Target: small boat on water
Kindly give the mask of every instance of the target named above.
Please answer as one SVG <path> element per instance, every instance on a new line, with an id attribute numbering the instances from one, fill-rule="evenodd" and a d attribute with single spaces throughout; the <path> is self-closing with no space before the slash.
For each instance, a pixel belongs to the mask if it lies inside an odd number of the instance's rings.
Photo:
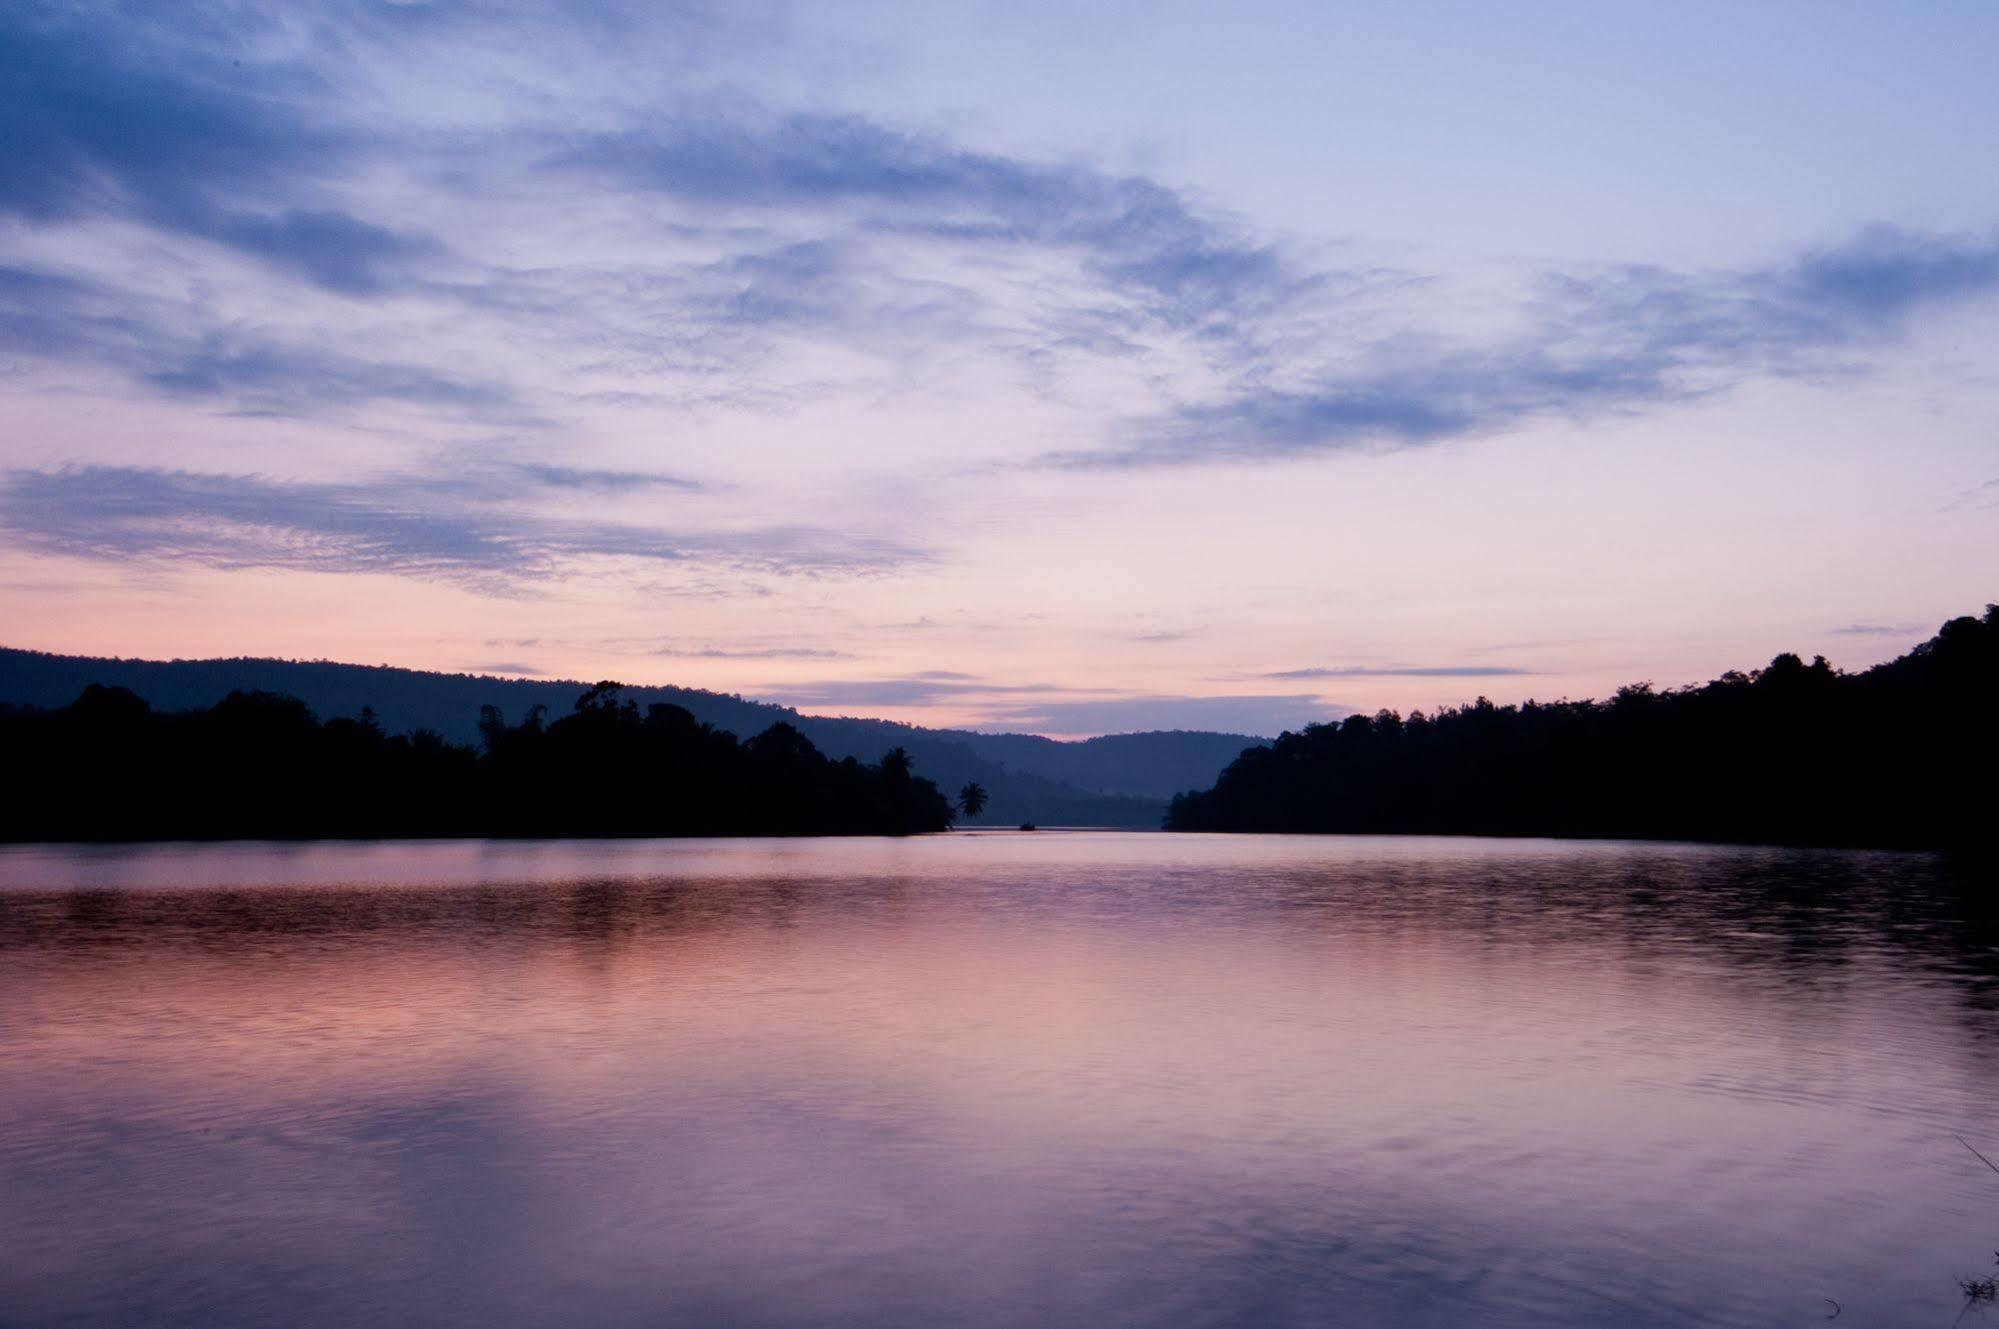
<path id="1" fill-rule="evenodd" d="M 1034 822 L 1028 822 L 1024 822 L 1019 826 L 1019 830 L 1024 831 L 1034 831 L 1038 829 Z"/>

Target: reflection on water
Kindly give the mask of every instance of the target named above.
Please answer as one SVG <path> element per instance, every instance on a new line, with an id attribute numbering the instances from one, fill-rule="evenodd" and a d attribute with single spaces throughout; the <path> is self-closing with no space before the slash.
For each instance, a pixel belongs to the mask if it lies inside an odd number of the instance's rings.
<path id="1" fill-rule="evenodd" d="M 1820 1320 L 1837 1298 L 1847 1324 L 1945 1325 L 1960 1308 L 1953 1279 L 1986 1271 L 1999 1240 L 1999 1183 L 1950 1138 L 1999 1143 L 1999 926 L 1988 872 L 1917 855 L 1547 842 L 963 833 L 909 841 L 21 848 L 0 858 L 0 1325 L 663 1326 L 1784 1324 Z"/>

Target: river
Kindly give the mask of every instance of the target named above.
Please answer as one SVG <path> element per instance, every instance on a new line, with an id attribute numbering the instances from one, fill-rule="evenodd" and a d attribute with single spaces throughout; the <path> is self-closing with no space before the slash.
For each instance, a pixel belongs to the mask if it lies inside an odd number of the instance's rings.
<path id="1" fill-rule="evenodd" d="M 1999 1159 L 1999 910 L 1992 871 L 1928 855 L 1526 840 L 963 832 L 904 840 L 348 844 L 5 848 L 0 858 L 0 1325 L 39 1326 L 1256 1326 L 1784 1325 L 1945 1326 L 1965 1305 L 1957 1280 L 1996 1272 L 1999 1182 L 1954 1136 Z"/>

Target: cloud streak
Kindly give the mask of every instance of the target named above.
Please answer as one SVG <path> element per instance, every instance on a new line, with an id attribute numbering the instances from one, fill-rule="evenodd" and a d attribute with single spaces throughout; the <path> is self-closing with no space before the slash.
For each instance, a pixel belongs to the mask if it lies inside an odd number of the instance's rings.
<path id="1" fill-rule="evenodd" d="M 1068 734 L 1129 732 L 1158 729 L 1197 729 L 1267 736 L 1348 713 L 1346 708 L 1330 704 L 1312 693 L 1199 695 L 1140 693 L 1042 683 L 1011 684 L 960 671 L 934 670 L 887 678 L 827 680 L 765 686 L 758 694 L 807 711 L 864 707 L 923 708 L 945 704 L 975 717 L 965 723 L 970 729 Z"/>
<path id="2" fill-rule="evenodd" d="M 1309 694 L 1195 695 L 1145 694 L 1029 703 L 995 709 L 972 727 L 1012 729 L 1055 734 L 1096 734 L 1175 729 L 1238 733 L 1265 738 L 1345 715 L 1349 710 Z"/>
<path id="3" fill-rule="evenodd" d="M 916 707 L 972 697 L 1055 694 L 1068 694 L 1076 690 L 1045 683 L 1005 684 L 963 672 L 934 670 L 893 677 L 872 679 L 837 679 L 772 685 L 763 689 L 764 694 L 796 707 L 811 708 L 862 706 Z"/>
<path id="4" fill-rule="evenodd" d="M 1375 300 L 1376 268 L 1312 265 L 1163 181 L 1090 163 L 997 153 L 858 112 L 789 109 L 742 90 L 736 44 L 766 36 L 703 7 L 341 5 L 315 13 L 298 34 L 227 7 L 199 7 L 177 26 L 99 6 L 16 8 L 0 21 L 0 130 L 0 214 L 39 231 L 114 219 L 216 247 L 320 294 L 423 303 L 426 319 L 495 318 L 495 339 L 527 323 L 573 365 L 540 401 L 437 350 L 393 356 L 357 337 L 311 339 L 90 281 L 17 267 L 0 286 L 0 342 L 46 358 L 96 358 L 163 394 L 232 401 L 243 412 L 308 416 L 372 406 L 541 422 L 585 404 L 744 400 L 834 389 L 762 373 L 777 341 L 905 360 L 953 354 L 1019 374 L 1095 363 L 1137 368 L 1158 408 L 1099 414 L 1092 441 L 1042 455 L 1040 465 L 1088 470 L 1278 460 L 1475 438 L 1545 419 L 1592 420 L 1721 391 L 1751 376 L 1820 374 L 1842 355 L 1894 340 L 1918 314 L 1999 290 L 1999 235 L 1941 236 L 1882 228 L 1764 269 L 1684 273 L 1642 265 L 1545 274 L 1517 302 L 1523 329 L 1478 338 L 1419 332 L 1408 309 Z M 453 221 L 498 205 L 544 206 L 582 186 L 627 210 L 623 257 L 582 261 L 536 233 L 501 256 Z M 470 49 L 519 75 L 481 114 L 382 115 L 383 78 Z M 518 47 L 596 51 L 608 76 L 587 117 L 528 91 L 553 74 L 517 51 Z M 628 45 L 666 28 L 686 87 L 665 96 L 630 77 Z M 625 493 L 652 483 L 550 464 L 549 486 Z M 424 199 L 421 223 L 387 199 Z"/>
<path id="5" fill-rule="evenodd" d="M 1254 677 L 1272 680 L 1302 680 L 1336 678 L 1473 678 L 1529 676 L 1538 671 L 1507 666 L 1471 665 L 1449 665 L 1445 666 L 1365 666 L 1311 667 L 1262 673 Z"/>
<path id="6" fill-rule="evenodd" d="M 1216 401 L 1185 404 L 1157 417 L 1127 423 L 1113 446 L 1050 454 L 1048 463 L 1074 468 L 1122 468 L 1220 461 L 1278 460 L 1352 450 L 1416 446 L 1503 430 L 1540 418 L 1586 419 L 1716 392 L 1755 375 L 1806 375 L 1826 370 L 1829 356 L 1894 340 L 1917 312 L 1999 292 L 1999 236 L 1940 237 L 1878 227 L 1839 247 L 1818 251 L 1770 270 L 1690 274 L 1649 267 L 1544 278 L 1542 296 L 1528 307 L 1538 322 L 1525 336 L 1490 347 L 1442 348 L 1381 366 L 1326 374 L 1306 386 L 1257 386 Z"/>
<path id="7" fill-rule="evenodd" d="M 856 658 L 852 652 L 833 648 L 783 645 L 729 647 L 717 646 L 684 646 L 666 645 L 647 649 L 646 654 L 664 658 L 715 660 L 781 660 L 836 661 Z"/>
<path id="8" fill-rule="evenodd" d="M 1866 637 L 1890 637 L 1897 638 L 1926 635 L 1934 625 L 1920 624 L 1897 624 L 1855 623 L 1832 628 L 1835 635 Z"/>
<path id="9" fill-rule="evenodd" d="M 100 364 L 157 393 L 172 397 L 222 400 L 242 414 L 320 416 L 383 403 L 527 424 L 512 386 L 497 378 L 473 376 L 417 362 L 348 353 L 331 346 L 302 344 L 238 320 L 204 328 L 202 312 L 188 304 L 140 295 L 79 275 L 0 264 L 0 346 L 29 356 Z"/>
<path id="10" fill-rule="evenodd" d="M 323 91 L 311 70 L 282 64 L 229 62 L 195 45 L 169 43 L 142 21 L 107 22 L 87 4 L 73 10 L 22 6 L 0 25 L 0 66 L 13 72 L 0 82 L 0 213 L 41 224 L 101 217 L 125 217 L 237 251 L 331 291 L 353 295 L 378 294 L 405 272 L 445 252 L 435 236 L 393 229 L 350 214 L 327 201 L 326 177 L 351 162 L 364 145 L 353 132 L 329 127 L 324 107 L 314 115 L 304 104 Z"/>
<path id="11" fill-rule="evenodd" d="M 0 527 L 22 546 L 44 553 L 99 560 L 193 565 L 225 569 L 268 568 L 336 573 L 379 573 L 450 582 L 486 591 L 504 591 L 553 576 L 567 564 L 583 559 L 630 559 L 786 575 L 870 575 L 923 562 L 929 553 L 907 544 L 802 526 L 672 533 L 635 525 L 544 518 L 504 505 L 454 499 L 450 488 L 423 477 L 348 483 L 286 482 L 259 477 L 126 467 L 92 466 L 8 473 L 0 491 Z"/>
<path id="12" fill-rule="evenodd" d="M 659 490 L 693 493 L 705 492 L 707 487 L 700 482 L 679 476 L 648 472 L 579 468 L 536 463 L 520 463 L 515 468 L 520 474 L 537 483 L 551 488 L 608 494 L 622 494 Z"/>
<path id="13" fill-rule="evenodd" d="M 905 131 L 854 114 L 731 115 L 707 108 L 666 123 L 590 137 L 550 156 L 551 169 L 580 171 L 697 206 L 842 217 L 855 228 L 975 248 L 1045 247 L 1073 251 L 1104 286 L 1139 298 L 1150 314 L 1175 327 L 1231 320 L 1293 296 L 1316 279 L 1291 268 L 1275 250 L 1195 212 L 1178 192 L 1144 177 L 1108 175 L 1082 164 L 1048 164 L 968 150 L 943 139 Z M 825 279 L 832 250 L 806 245 L 788 252 L 777 273 L 801 288 Z M 796 312 L 789 299 L 776 312 Z"/>

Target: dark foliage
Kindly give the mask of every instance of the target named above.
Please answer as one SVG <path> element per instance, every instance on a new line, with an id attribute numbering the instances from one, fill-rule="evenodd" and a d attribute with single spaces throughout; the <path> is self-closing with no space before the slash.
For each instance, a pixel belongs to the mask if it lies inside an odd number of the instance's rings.
<path id="1" fill-rule="evenodd" d="M 1999 606 L 1947 623 L 1935 638 L 1895 661 L 1852 675 L 1786 653 L 1753 674 L 1733 672 L 1704 685 L 1660 692 L 1647 685 L 1628 686 L 1608 700 L 1496 706 L 1484 699 L 1431 715 L 1381 713 L 1308 728 L 1242 754 L 1209 790 L 1175 797 L 1166 822 L 1169 829 L 1292 832 L 1374 832 L 1630 837 L 1864 846 L 1950 846 L 1989 840 L 1999 802 Z"/>
<path id="2" fill-rule="evenodd" d="M 130 691 L 93 685 L 66 708 L 0 708 L 0 745 L 15 788 L 0 807 L 0 839 L 14 841 L 495 835 L 531 836 L 903 834 L 945 829 L 953 818 L 952 804 L 897 751 L 875 766 L 827 759 L 797 730 L 781 722 L 743 743 L 675 706 L 656 703 L 643 712 L 608 682 L 586 691 L 570 714 L 547 724 L 539 707 L 512 726 L 491 706 L 481 716 L 482 751 L 424 731 L 390 736 L 370 715 L 321 723 L 301 700 L 271 693 L 235 692 L 210 709 L 160 713 Z"/>
<path id="3" fill-rule="evenodd" d="M 1108 736 L 1081 742 L 931 729 L 875 719 L 805 715 L 792 709 L 694 688 L 627 686 L 621 694 L 644 710 L 656 702 L 685 708 L 698 720 L 747 740 L 778 723 L 790 723 L 828 757 L 872 762 L 891 747 L 904 746 L 925 775 L 950 789 L 975 780 L 990 792 L 985 824 L 1007 826 L 1029 818 L 1046 824 L 1157 827 L 1171 792 L 1211 782 L 1233 756 L 1258 739 L 1237 735 L 1162 733 Z M 272 692 L 300 698 L 321 718 L 355 717 L 368 705 L 394 734 L 430 728 L 457 743 L 477 744 L 481 704 L 496 703 L 509 715 L 523 715 L 538 704 L 561 714 L 588 685 L 584 682 L 434 673 L 392 667 L 250 658 L 159 661 L 59 655 L 0 647 L 0 702 L 59 709 L 90 683 L 129 689 L 163 711 L 206 709 L 233 692 Z"/>

